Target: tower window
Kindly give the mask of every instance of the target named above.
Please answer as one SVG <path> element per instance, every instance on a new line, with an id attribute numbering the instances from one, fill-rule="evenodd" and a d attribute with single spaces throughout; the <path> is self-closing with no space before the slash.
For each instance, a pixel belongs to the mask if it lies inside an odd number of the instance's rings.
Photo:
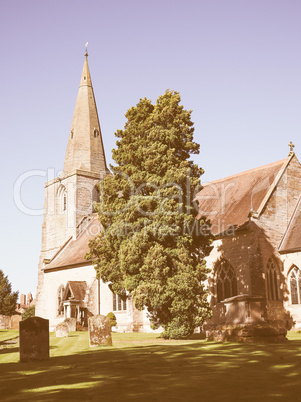
<path id="1" fill-rule="evenodd" d="M 65 211 L 67 206 L 67 196 L 66 192 L 64 192 L 63 199 L 63 211 Z"/>
<path id="2" fill-rule="evenodd" d="M 57 193 L 57 210 L 59 214 L 61 214 L 65 212 L 67 208 L 67 192 L 65 186 L 61 185 L 58 190 Z"/>
<path id="3" fill-rule="evenodd" d="M 99 203 L 100 201 L 100 192 L 97 185 L 95 186 L 94 187 L 92 191 L 92 212 L 97 212 L 96 207 L 96 203 Z"/>
<path id="4" fill-rule="evenodd" d="M 94 138 L 97 138 L 99 135 L 99 133 L 98 129 L 94 128 Z"/>
<path id="5" fill-rule="evenodd" d="M 74 135 L 74 130 L 72 128 L 71 133 L 71 139 L 73 139 Z"/>

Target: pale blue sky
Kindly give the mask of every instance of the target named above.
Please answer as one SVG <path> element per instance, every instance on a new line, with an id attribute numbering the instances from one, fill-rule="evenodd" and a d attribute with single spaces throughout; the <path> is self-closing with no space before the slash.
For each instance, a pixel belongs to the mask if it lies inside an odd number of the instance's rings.
<path id="1" fill-rule="evenodd" d="M 201 0 L 197 1 L 157 0 L 148 1 L 56 0 L 0 0 L 0 36 L 2 40 L 1 63 L 0 121 L 1 145 L 1 241 L 0 267 L 9 277 L 14 289 L 23 293 L 36 292 L 38 259 L 40 250 L 42 216 L 29 216 L 18 209 L 14 202 L 14 186 L 19 176 L 30 170 L 62 169 L 69 131 L 84 59 L 84 43 L 89 42 L 89 63 L 101 124 L 107 159 L 111 162 L 111 151 L 115 143 L 114 131 L 123 127 L 125 111 L 144 97 L 154 100 L 168 88 L 180 91 L 184 108 L 193 109 L 192 117 L 195 124 L 195 139 L 201 146 L 201 154 L 193 159 L 206 170 L 203 181 L 209 181 L 285 158 L 289 151 L 287 144 L 291 140 L 295 143 L 297 156 L 301 156 L 300 132 L 301 128 L 301 2 L 297 0 Z M 45 178 L 36 176 L 26 180 L 21 188 L 21 196 L 25 205 L 33 210 L 43 207 Z"/>

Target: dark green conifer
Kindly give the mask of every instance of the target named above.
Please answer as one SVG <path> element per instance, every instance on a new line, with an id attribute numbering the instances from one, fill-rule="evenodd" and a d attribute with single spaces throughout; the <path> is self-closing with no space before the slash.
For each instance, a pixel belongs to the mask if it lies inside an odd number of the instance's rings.
<path id="1" fill-rule="evenodd" d="M 18 292 L 12 292 L 12 288 L 7 276 L 5 276 L 3 271 L 1 269 L 0 271 L 0 314 L 5 315 L 12 315 L 15 313 L 17 298 L 18 300 Z"/>
<path id="2" fill-rule="evenodd" d="M 97 208 L 103 229 L 102 234 L 90 243 L 90 252 L 87 258 L 92 258 L 96 266 L 98 276 L 105 282 L 110 282 L 113 291 L 122 296 L 129 293 L 138 309 L 147 308 L 153 327 L 157 327 L 161 325 L 164 329 L 163 336 L 167 338 L 181 338 L 189 336 L 211 314 L 204 285 L 207 270 L 203 259 L 210 249 L 211 238 L 204 218 L 196 221 L 197 209 L 193 201 L 196 192 L 200 190 L 200 180 L 203 170 L 190 160 L 190 154 L 199 154 L 199 145 L 193 141 L 194 128 L 191 119 L 191 112 L 184 109 L 180 102 L 179 92 L 167 91 L 153 105 L 149 99 L 141 99 L 138 104 L 127 111 L 125 127 L 114 135 L 118 137 L 117 148 L 112 151 L 116 166 L 111 166 L 113 175 L 105 178 L 100 187 L 101 195 L 100 203 Z"/>

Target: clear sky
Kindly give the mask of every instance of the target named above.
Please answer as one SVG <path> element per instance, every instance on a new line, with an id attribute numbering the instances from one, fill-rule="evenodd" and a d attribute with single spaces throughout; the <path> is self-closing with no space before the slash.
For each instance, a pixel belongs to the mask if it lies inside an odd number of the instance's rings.
<path id="1" fill-rule="evenodd" d="M 36 293 L 38 262 L 41 244 L 42 209 L 44 200 L 44 184 L 47 170 L 58 172 L 62 169 L 70 126 L 84 60 L 85 42 L 89 42 L 89 64 L 101 125 L 107 159 L 111 163 L 111 150 L 115 144 L 114 132 L 124 126 L 126 110 L 144 97 L 154 100 L 168 88 L 181 92 L 183 107 L 193 110 L 192 118 L 195 123 L 195 139 L 201 146 L 201 153 L 193 159 L 205 169 L 204 182 L 220 178 L 285 158 L 289 151 L 287 144 L 293 140 L 298 158 L 301 152 L 301 0 L 117 0 L 113 1 L 95 0 L 0 0 L 1 74 L 0 109 L 1 157 L 1 198 L 0 267 L 8 276 L 15 291 Z"/>

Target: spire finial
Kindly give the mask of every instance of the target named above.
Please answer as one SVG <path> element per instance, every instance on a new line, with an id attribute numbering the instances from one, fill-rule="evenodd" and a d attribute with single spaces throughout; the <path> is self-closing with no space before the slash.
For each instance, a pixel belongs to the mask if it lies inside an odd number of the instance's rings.
<path id="1" fill-rule="evenodd" d="M 294 153 L 294 151 L 293 150 L 295 146 L 292 142 L 291 140 L 290 143 L 287 145 L 290 147 L 290 151 L 289 155 L 295 154 Z"/>
<path id="2" fill-rule="evenodd" d="M 85 47 L 85 57 L 89 56 L 88 55 L 87 46 L 88 48 L 88 42 L 86 42 Z"/>

